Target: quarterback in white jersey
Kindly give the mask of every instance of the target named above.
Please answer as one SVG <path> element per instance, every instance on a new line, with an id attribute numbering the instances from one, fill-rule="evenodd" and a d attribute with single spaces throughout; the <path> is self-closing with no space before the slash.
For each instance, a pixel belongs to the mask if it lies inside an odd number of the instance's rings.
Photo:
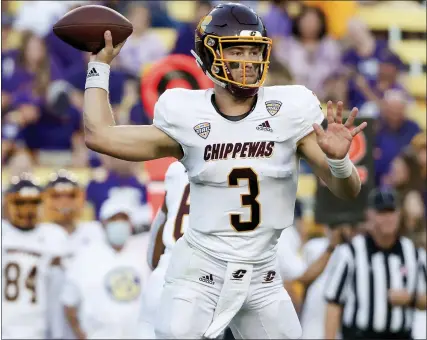
<path id="1" fill-rule="evenodd" d="M 20 178 L 12 179 L 12 183 L 5 195 L 6 205 L 6 219 L 2 221 L 2 338 L 15 339 L 46 339 L 48 334 L 48 327 L 50 323 L 49 306 L 52 297 L 49 292 L 55 271 L 60 264 L 64 249 L 66 236 L 62 230 L 46 226 L 37 225 L 38 213 L 41 203 L 41 190 L 27 175 Z"/>
<path id="2" fill-rule="evenodd" d="M 175 162 L 171 164 L 166 172 L 164 181 L 165 189 L 165 195 L 162 207 L 158 211 L 151 227 L 150 234 L 150 240 L 147 257 L 150 268 L 153 269 L 143 293 L 141 320 L 141 337 L 151 339 L 155 337 L 154 328 L 157 312 L 164 283 L 165 275 L 171 256 L 172 250 L 177 240 L 181 238 L 188 226 L 188 218 L 190 206 L 189 184 L 188 177 L 185 167 L 179 162 Z"/>
<path id="3" fill-rule="evenodd" d="M 143 161 L 165 157 L 177 157 L 187 170 L 190 184 L 191 202 L 188 230 L 174 247 L 165 280 L 160 310 L 162 317 L 157 319 L 156 334 L 157 338 L 216 338 L 229 324 L 236 338 L 298 338 L 301 334 L 301 328 L 293 305 L 277 273 L 276 256 L 277 241 L 282 229 L 292 225 L 298 178 L 298 157 L 305 157 L 313 168 L 315 174 L 321 178 L 333 193 L 342 198 L 352 199 L 359 194 L 361 183 L 356 169 L 349 159 L 348 153 L 353 137 L 365 127 L 366 123 L 351 129 L 358 110 L 354 108 L 344 125 L 342 120 L 343 102 L 338 102 L 336 116 L 329 101 L 326 121 L 317 97 L 304 86 L 261 87 L 267 75 L 272 43 L 259 16 L 252 9 L 237 3 L 217 5 L 199 24 L 195 33 L 195 58 L 201 68 L 215 83 L 213 89 L 203 90 L 172 89 L 163 93 L 156 104 L 153 125 L 145 126 L 115 126 L 108 98 L 109 65 L 119 52 L 123 43 L 113 48 L 111 32 L 104 32 L 105 46 L 89 63 L 89 70 L 95 69 L 86 80 L 84 111 L 86 145 L 95 151 L 130 161 Z M 201 276 L 213 278 L 208 282 L 199 281 Z"/>

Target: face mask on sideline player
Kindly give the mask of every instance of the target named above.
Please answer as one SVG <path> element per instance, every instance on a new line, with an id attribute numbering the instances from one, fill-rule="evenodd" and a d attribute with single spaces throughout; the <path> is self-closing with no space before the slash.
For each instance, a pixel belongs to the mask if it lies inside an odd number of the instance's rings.
<path id="1" fill-rule="evenodd" d="M 131 235 L 133 227 L 131 221 L 131 217 L 133 212 L 131 207 L 127 204 L 119 199 L 109 198 L 102 205 L 100 211 L 100 218 L 105 230 L 107 241 L 114 247 L 123 247 Z"/>
<path id="2" fill-rule="evenodd" d="M 112 221 L 106 224 L 105 228 L 108 241 L 114 246 L 123 246 L 131 235 L 131 227 L 130 223 L 124 220 L 119 220 L 117 221 Z"/>

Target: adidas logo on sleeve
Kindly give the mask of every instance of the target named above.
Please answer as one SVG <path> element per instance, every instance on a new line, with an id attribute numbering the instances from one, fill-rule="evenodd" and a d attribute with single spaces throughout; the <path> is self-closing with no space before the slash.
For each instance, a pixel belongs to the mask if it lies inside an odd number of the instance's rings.
<path id="1" fill-rule="evenodd" d="M 88 71 L 87 78 L 89 78 L 95 76 L 99 76 L 99 74 L 96 70 L 94 66 L 89 72 Z"/>
<path id="2" fill-rule="evenodd" d="M 269 123 L 267 119 L 266 121 L 265 121 L 257 126 L 256 129 L 259 130 L 264 131 L 273 132 L 273 129 L 271 128 Z"/>

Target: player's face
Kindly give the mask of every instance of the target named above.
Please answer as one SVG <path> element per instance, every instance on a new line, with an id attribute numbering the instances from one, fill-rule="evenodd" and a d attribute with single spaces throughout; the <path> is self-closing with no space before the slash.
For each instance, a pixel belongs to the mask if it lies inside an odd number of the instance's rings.
<path id="1" fill-rule="evenodd" d="M 78 209 L 78 204 L 77 189 L 72 189 L 63 191 L 53 190 L 50 194 L 50 198 L 53 211 L 54 210 L 57 221 L 55 222 L 71 222 L 75 217 L 76 213 Z"/>
<path id="2" fill-rule="evenodd" d="M 234 80 L 240 83 L 254 84 L 259 80 L 260 70 L 261 64 L 257 63 L 251 63 L 251 61 L 258 62 L 263 60 L 263 46 L 239 45 L 224 48 L 224 59 L 233 60 L 226 62 L 229 69 Z"/>
<path id="3" fill-rule="evenodd" d="M 25 229 L 29 229 L 34 228 L 38 220 L 39 214 L 39 210 L 41 202 L 41 198 L 39 196 L 35 197 L 23 197 L 18 195 L 14 195 L 8 198 L 7 203 L 7 214 L 9 219 L 11 223 L 17 227 Z"/>
<path id="4" fill-rule="evenodd" d="M 375 226 L 381 235 L 385 237 L 395 235 L 398 229 L 400 215 L 399 211 L 378 211 L 374 213 L 374 222 Z"/>

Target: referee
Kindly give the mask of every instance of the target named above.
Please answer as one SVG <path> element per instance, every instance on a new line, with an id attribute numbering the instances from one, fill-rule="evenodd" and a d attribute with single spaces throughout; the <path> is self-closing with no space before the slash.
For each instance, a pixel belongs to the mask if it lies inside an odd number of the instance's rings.
<path id="1" fill-rule="evenodd" d="M 394 290 L 404 289 L 415 298 L 418 279 L 418 253 L 413 243 L 407 238 L 399 236 L 398 225 L 400 214 L 395 193 L 387 190 L 373 190 L 369 196 L 368 222 L 369 226 L 367 234 L 354 237 L 351 242 L 340 246 L 332 257 L 326 285 L 325 296 L 327 303 L 325 326 L 325 339 L 335 339 L 340 329 L 343 339 L 410 339 L 412 326 L 413 306 L 394 306 L 389 299 L 389 291 Z"/>

